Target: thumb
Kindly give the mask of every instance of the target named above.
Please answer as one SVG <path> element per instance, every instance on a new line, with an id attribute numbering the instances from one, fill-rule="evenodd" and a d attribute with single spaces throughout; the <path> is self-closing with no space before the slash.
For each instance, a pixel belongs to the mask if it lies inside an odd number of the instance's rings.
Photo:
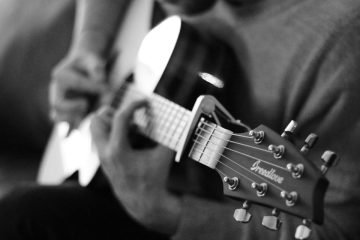
<path id="1" fill-rule="evenodd" d="M 110 138 L 110 143 L 116 145 L 113 147 L 130 148 L 130 144 L 128 139 L 129 127 L 131 123 L 134 114 L 136 110 L 142 107 L 148 107 L 148 102 L 144 99 L 145 100 L 140 100 L 132 102 L 132 103 L 127 106 L 116 111 L 113 121 L 113 127 Z"/>
<path id="2" fill-rule="evenodd" d="M 90 129 L 93 141 L 94 141 L 95 145 L 99 152 L 105 149 L 109 139 L 109 135 L 111 130 L 111 127 L 112 119 L 114 115 L 114 109 L 108 106 L 103 106 L 94 114 L 91 120 L 90 127 Z"/>

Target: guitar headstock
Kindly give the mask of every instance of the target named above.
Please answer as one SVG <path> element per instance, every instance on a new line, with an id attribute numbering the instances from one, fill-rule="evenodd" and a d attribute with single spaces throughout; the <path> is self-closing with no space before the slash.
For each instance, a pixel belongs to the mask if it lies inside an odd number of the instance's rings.
<path id="1" fill-rule="evenodd" d="M 323 205 L 324 197 L 328 184 L 327 180 L 324 176 L 329 167 L 334 163 L 337 158 L 336 154 L 330 151 L 325 151 L 322 157 L 324 164 L 320 169 L 311 161 L 306 158 L 307 152 L 313 147 L 318 137 L 314 134 L 310 134 L 301 148 L 296 147 L 291 140 L 293 131 L 296 127 L 296 123 L 292 121 L 281 136 L 269 128 L 262 125 L 248 132 L 239 134 L 232 134 L 217 164 L 216 169 L 223 179 L 224 194 L 233 198 L 244 200 L 243 206 L 235 211 L 234 216 L 235 220 L 244 223 L 249 222 L 251 218 L 251 210 L 249 210 L 250 203 L 254 203 L 273 208 L 272 214 L 263 218 L 262 224 L 266 227 L 273 230 L 277 230 L 282 222 L 278 219 L 279 211 L 286 212 L 301 218 L 307 223 L 299 227 L 296 234 L 299 239 L 305 239 L 310 233 L 308 226 L 308 222 L 322 223 L 324 216 L 324 207 Z"/>

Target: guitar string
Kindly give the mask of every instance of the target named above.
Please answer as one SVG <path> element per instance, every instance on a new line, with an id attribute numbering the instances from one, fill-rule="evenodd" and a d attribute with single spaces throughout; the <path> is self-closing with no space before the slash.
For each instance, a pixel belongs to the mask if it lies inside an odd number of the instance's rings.
<path id="1" fill-rule="evenodd" d="M 288 172 L 290 172 L 291 171 L 285 168 L 280 167 L 266 161 L 252 156 L 241 152 L 236 151 L 232 149 L 224 147 L 224 149 L 230 150 L 231 151 L 242 155 L 247 157 L 252 158 L 258 161 L 264 162 L 275 167 L 279 169 L 282 169 Z M 211 149 L 208 145 L 209 142 L 205 143 L 202 143 L 196 140 L 199 138 L 197 138 L 193 140 L 193 141 L 209 149 L 214 152 L 218 152 L 214 149 Z M 243 166 L 234 161 L 233 163 L 239 166 Z M 203 136 L 197 135 L 201 137 Z M 206 150 L 207 149 L 203 150 L 206 151 Z"/>
<path id="2" fill-rule="evenodd" d="M 226 167 L 233 171 L 244 178 L 245 178 L 250 182 L 256 182 L 254 181 L 256 180 L 252 179 L 244 174 L 240 172 L 239 172 L 230 166 L 224 163 L 225 162 L 218 161 L 218 163 L 220 163 Z M 193 150 L 199 152 L 200 152 L 200 153 L 209 157 L 213 156 L 209 154 L 208 154 L 203 151 L 196 149 Z M 220 170 L 218 171 L 222 171 L 216 166 L 215 165 L 215 169 Z M 224 175 L 225 176 L 229 176 L 227 175 L 226 174 L 222 172 Z M 219 154 L 222 156 L 223 156 L 222 154 L 218 153 Z M 201 162 L 200 160 L 199 162 Z"/>
<path id="3" fill-rule="evenodd" d="M 224 147 L 224 149 L 227 149 L 236 153 L 247 157 L 252 158 L 259 161 L 264 162 L 275 167 L 289 171 L 289 170 L 280 166 L 275 165 L 265 160 L 258 158 L 252 156 L 242 152 L 234 150 L 230 148 Z M 169 142 L 161 141 L 159 140 L 161 139 L 156 139 L 159 141 L 170 147 L 173 147 L 171 146 L 170 146 Z M 165 133 L 166 134 L 162 134 L 163 139 L 165 139 L 168 137 L 172 137 L 170 136 L 164 132 L 161 133 Z M 205 139 L 205 137 L 200 134 L 196 133 L 194 134 L 198 136 L 199 137 Z M 244 168 L 244 167 L 240 165 L 233 160 L 231 160 L 232 162 L 240 167 Z M 196 142 L 201 145 L 206 145 L 202 143 L 195 140 L 193 141 Z M 207 141 L 215 145 L 217 145 L 217 144 L 211 141 Z M 202 128 L 201 131 L 207 131 L 207 130 Z M 214 151 L 214 150 L 208 147 L 213 153 Z M 252 174 L 256 175 L 256 174 L 250 171 L 249 172 Z M 176 150 L 177 145 L 176 145 L 172 148 L 175 148 Z M 223 156 L 226 158 L 223 154 L 222 156 Z M 245 170 L 249 171 L 247 169 Z M 155 132 L 154 134 L 156 134 Z M 218 152 L 217 154 L 219 154 Z"/>
<path id="4" fill-rule="evenodd" d="M 178 109 L 190 114 L 190 111 L 175 103 L 174 103 L 167 99 L 157 94 L 153 94 L 149 97 L 157 98 L 159 99 L 153 99 L 161 103 L 161 101 L 165 101 L 167 103 L 172 105 L 172 107 L 177 107 Z M 133 92 L 134 95 L 140 95 L 147 96 L 146 94 L 137 89 L 130 83 L 126 82 L 125 85 L 129 85 L 127 86 L 130 87 Z M 244 135 L 242 134 L 237 134 L 233 133 L 232 135 L 244 138 L 252 139 L 254 137 Z M 116 92 L 118 94 L 122 92 L 122 91 L 124 92 L 128 89 L 123 89 L 119 88 L 122 89 Z M 208 123 L 203 122 L 206 124 Z"/>
<path id="5" fill-rule="evenodd" d="M 284 189 L 280 187 L 266 179 L 258 175 L 256 175 L 259 178 L 265 182 L 266 182 L 271 185 L 278 189 L 281 193 L 281 191 L 285 191 Z M 233 162 L 233 160 L 223 155 L 221 155 L 225 158 L 232 162 Z M 252 175 L 255 175 L 254 173 L 246 169 L 249 172 L 254 174 Z M 223 164 L 225 164 L 221 161 L 218 161 Z M 233 171 L 235 171 L 234 168 Z"/>
<path id="6" fill-rule="evenodd" d="M 227 175 L 222 171 L 218 168 L 215 169 L 221 174 L 219 175 L 224 175 L 222 176 L 227 177 Z M 240 199 L 246 200 L 246 198 L 242 198 Z M 241 183 L 240 179 L 239 181 L 239 185 Z M 255 199 L 255 202 L 262 202 L 260 201 L 256 201 Z M 230 190 L 233 192 L 234 192 L 234 190 Z"/>
<path id="7" fill-rule="evenodd" d="M 154 138 L 162 136 L 164 140 L 165 139 L 174 137 L 175 136 L 171 134 L 161 130 L 160 128 L 157 128 L 155 124 L 151 124 L 151 130 L 149 126 L 148 130 L 149 128 L 147 135 L 152 137 L 152 133 L 155 134 Z M 231 148 L 226 147 L 222 147 L 235 153 L 240 154 L 249 158 L 255 159 L 255 160 L 263 162 L 267 164 L 289 172 L 290 170 L 281 166 L 277 165 L 265 160 L 258 158 L 252 156 L 240 151 L 235 150 Z M 256 150 L 260 150 L 264 151 L 265 150 L 261 149 L 248 145 L 232 141 L 227 140 L 214 135 L 214 133 L 211 133 L 206 129 L 201 127 L 197 129 L 205 132 L 210 133 L 211 137 L 209 138 L 208 142 L 212 143 L 212 144 L 216 145 L 218 144 L 210 140 L 211 138 L 212 137 L 229 142 L 256 149 Z M 206 140 L 206 137 L 203 136 L 196 131 L 195 134 L 196 135 Z M 170 146 L 166 141 L 162 141 L 161 142 L 166 144 L 164 145 Z M 173 147 L 174 148 L 178 147 L 176 143 Z M 273 153 L 269 151 L 265 152 L 271 153 Z M 181 137 L 182 133 L 180 133 Z M 160 141 L 160 139 L 157 140 Z"/>
<path id="8" fill-rule="evenodd" d="M 211 153 L 217 154 L 233 163 L 246 171 L 252 175 L 253 175 L 265 182 L 273 186 L 279 190 L 281 191 L 285 191 L 284 189 L 278 186 L 274 183 L 273 183 L 257 174 L 249 170 L 245 167 L 237 163 L 232 159 L 210 148 L 206 148 L 209 149 L 213 152 Z M 254 180 L 239 172 L 235 169 L 228 165 L 223 162 L 223 161 L 220 160 L 217 162 L 222 164 L 236 173 L 246 178 L 251 182 L 253 182 L 258 183 L 254 181 Z M 208 156 L 212 156 L 211 155 L 206 153 L 203 151 L 197 149 L 193 149 L 196 151 Z M 197 142 L 197 143 L 202 144 L 198 142 Z M 196 142 L 195 140 L 193 141 Z M 216 166 L 215 168 L 217 169 Z"/>
<path id="9" fill-rule="evenodd" d="M 174 106 L 171 107 L 177 107 L 179 111 L 180 110 L 183 110 L 185 114 L 190 112 L 186 110 L 180 106 L 168 100 L 167 99 L 155 94 L 153 94 L 152 97 L 156 98 L 152 100 L 155 100 L 160 106 L 162 101 L 165 101 L 170 104 Z M 250 145 L 248 145 L 238 142 L 233 141 L 229 141 L 229 142 L 245 146 L 256 149 L 262 151 L 271 153 L 271 151 L 259 148 L 254 147 Z M 129 84 L 131 83 L 127 83 L 127 85 L 129 85 L 134 92 L 134 94 L 138 94 L 136 95 L 142 94 L 141 92 L 134 87 Z M 232 134 L 232 136 L 237 136 L 245 138 L 251 139 L 254 137 L 249 136 L 245 136 L 240 134 Z M 203 122 L 205 125 L 210 126 L 208 123 L 204 122 Z M 220 132 L 220 129 L 219 130 Z"/>
<path id="10" fill-rule="evenodd" d="M 233 152 L 255 160 L 263 162 L 267 164 L 286 171 L 288 172 L 292 172 L 290 170 L 279 165 L 274 164 L 268 161 L 255 157 L 240 151 L 235 150 L 231 148 L 225 147 L 222 148 L 228 150 L 229 150 Z M 199 136 L 207 141 L 207 143 L 211 143 L 215 145 L 219 145 L 217 144 L 209 139 L 210 140 L 206 140 L 207 138 L 203 136 L 198 134 L 199 133 L 195 133 L 195 135 Z M 225 140 L 224 138 L 223 140 Z"/>
<path id="11" fill-rule="evenodd" d="M 230 140 L 227 140 L 214 135 L 215 134 L 212 134 L 210 135 L 221 140 L 228 141 L 226 142 L 233 143 L 239 145 L 240 145 L 255 149 L 256 150 L 262 151 L 268 153 L 274 153 L 270 151 L 270 150 L 257 147 L 243 143 Z M 218 128 L 217 127 L 215 131 L 220 132 L 223 132 L 225 134 L 229 134 L 223 130 L 224 131 L 220 131 L 222 130 Z M 204 128 L 202 128 L 205 132 L 210 133 L 209 131 L 208 131 Z M 211 125 L 206 123 L 207 126 L 212 127 Z M 231 134 L 231 136 L 234 136 L 234 134 Z M 251 138 L 252 140 L 252 137 Z"/>
<path id="12" fill-rule="evenodd" d="M 237 163 L 233 160 L 221 154 L 221 156 L 222 156 L 240 167 L 243 168 L 251 174 L 256 176 L 266 182 L 272 185 L 281 190 L 283 190 L 274 184 L 273 183 L 250 171 Z M 154 100 L 161 104 L 160 100 L 161 101 L 168 100 L 159 96 L 154 94 L 152 100 Z M 258 159 L 248 155 L 241 152 L 236 151 L 229 148 L 225 148 L 234 151 L 239 154 L 241 154 L 267 163 L 269 164 L 271 164 L 266 161 L 261 159 Z M 143 94 L 144 96 L 146 95 L 138 91 L 134 88 L 132 88 L 133 92 L 133 94 L 137 94 L 138 95 Z M 240 173 L 228 166 L 226 166 L 239 174 L 241 174 Z M 118 91 L 118 93 L 125 90 L 126 89 Z M 263 151 L 263 149 L 256 149 L 259 150 Z M 223 162 L 219 161 L 221 163 L 225 165 Z M 253 147 L 249 145 L 248 145 L 248 147 Z M 203 138 L 205 137 L 201 136 L 199 136 Z M 281 168 L 282 167 L 276 166 L 277 167 Z M 175 106 L 176 106 L 176 104 L 172 105 Z M 169 101 L 169 103 L 173 103 L 171 102 Z M 215 154 L 219 154 L 221 153 L 217 153 Z M 202 129 L 205 130 L 206 132 L 206 129 Z M 200 144 L 202 143 L 197 142 Z M 213 149 L 212 152 L 214 152 Z M 241 144 L 240 142 L 239 144 Z M 286 170 L 288 170 L 287 168 Z M 166 134 L 165 135 L 166 137 Z"/>
<path id="13" fill-rule="evenodd" d="M 216 144 L 215 142 L 211 142 L 210 139 L 213 137 L 224 141 L 229 143 L 233 143 L 239 145 L 251 148 L 257 150 L 263 151 L 267 153 L 272 153 L 271 151 L 249 145 L 234 141 L 229 140 L 216 136 L 215 134 L 218 129 L 217 127 L 214 128 L 214 132 L 209 131 L 205 128 L 200 127 L 197 129 L 199 129 L 203 132 L 209 133 L 210 135 L 208 142 L 213 143 L 211 144 Z M 254 157 L 250 157 L 258 160 L 259 160 L 273 166 L 289 171 L 288 169 L 261 159 L 257 159 Z M 243 155 L 247 155 L 245 153 L 241 152 L 239 152 L 230 148 L 224 147 L 226 149 L 230 150 L 234 152 L 237 152 Z M 209 124 L 206 125 L 212 128 L 214 127 Z M 199 135 L 204 139 L 206 138 L 206 137 Z M 200 134 L 197 132 L 195 132 L 195 134 Z M 227 134 L 226 132 L 223 133 Z"/>
<path id="14" fill-rule="evenodd" d="M 248 136 L 243 134 L 236 134 L 234 133 L 231 135 L 236 136 L 249 139 L 253 139 L 253 137 L 252 136 Z M 209 123 L 205 122 L 202 123 L 206 124 L 204 125 L 211 126 Z M 219 129 L 219 131 L 221 131 L 225 133 L 226 133 L 226 131 L 222 129 Z"/>
<path id="15" fill-rule="evenodd" d="M 189 113 L 190 112 L 180 106 L 161 96 L 156 94 L 152 94 L 153 99 L 156 103 L 154 104 L 159 104 L 161 109 L 161 107 L 165 104 L 162 103 L 167 102 L 165 103 L 169 104 L 167 109 L 172 107 L 176 107 L 177 108 L 185 114 Z M 250 145 L 235 141 L 222 139 L 212 134 L 214 137 L 228 142 L 247 147 L 257 150 L 269 153 L 273 153 L 271 151 L 260 148 L 255 147 Z M 129 88 L 133 91 L 133 94 L 130 93 L 129 97 L 131 97 L 136 94 L 136 95 L 145 94 L 140 91 L 134 87 L 131 83 L 130 83 L 125 82 L 125 86 Z M 239 134 L 232 134 L 232 136 L 238 136 L 246 138 L 253 138 L 249 136 L 244 136 Z M 116 96 L 120 93 L 118 92 L 129 90 L 127 89 L 123 89 L 120 87 L 117 92 Z M 202 122 L 206 125 L 212 127 L 211 125 L 205 122 Z M 159 108 L 154 109 L 160 111 L 160 113 L 156 115 L 159 116 L 161 112 Z M 272 165 L 274 164 L 272 164 L 264 160 L 260 160 Z M 182 120 L 180 121 L 186 124 L 186 120 Z M 286 168 L 274 165 L 275 166 L 284 169 Z M 170 137 L 165 134 L 161 133 L 166 137 Z M 162 122 L 163 121 L 167 119 L 161 118 Z M 222 129 L 218 129 L 215 131 L 219 130 L 220 131 Z M 157 130 L 161 130 L 158 127 Z M 206 131 L 208 130 L 204 129 L 202 130 Z M 231 150 L 233 149 L 228 149 Z"/>
<path id="16" fill-rule="evenodd" d="M 215 169 L 219 172 L 219 173 L 225 177 L 227 177 L 227 175 L 218 168 Z"/>
<path id="17" fill-rule="evenodd" d="M 148 129 L 144 132 L 146 132 L 148 136 L 154 136 L 155 139 L 157 135 L 158 136 L 157 138 L 163 137 L 163 139 L 171 139 L 172 140 L 175 136 L 155 126 L 157 126 L 153 121 L 150 122 L 151 125 L 146 128 Z M 213 133 L 211 133 L 206 129 L 200 127 L 199 129 L 205 132 L 210 133 L 211 136 L 212 137 L 226 141 L 229 143 L 233 143 L 239 145 L 251 148 L 257 150 L 263 151 L 269 153 L 273 153 L 270 151 L 266 150 L 242 143 L 229 140 L 226 140 L 217 136 Z M 284 170 L 289 171 L 289 170 L 285 168 L 271 163 L 265 160 L 256 158 L 241 152 L 226 147 L 224 148 L 234 152 L 266 163 L 275 167 L 280 168 Z M 176 149 L 177 145 L 176 143 L 174 146 L 170 144 L 171 142 L 170 140 L 169 144 L 166 144 L 166 145 Z M 165 140 L 160 142 L 165 143 L 167 142 Z M 161 121 L 167 120 L 165 119 L 161 119 Z M 201 136 L 199 136 L 203 138 L 205 137 Z M 181 137 L 182 133 L 180 133 Z M 210 126 L 209 124 L 206 125 Z M 183 128 L 182 131 L 184 130 Z M 215 131 L 217 130 L 216 128 Z"/>
<path id="18" fill-rule="evenodd" d="M 211 151 L 216 154 L 219 154 L 233 163 L 238 166 L 244 169 L 250 173 L 273 185 L 272 183 L 268 181 L 256 174 L 250 171 L 243 166 L 233 160 L 218 152 L 215 152 L 215 150 L 198 141 L 194 140 L 192 141 L 195 142 L 201 145 L 205 146 Z M 268 161 L 258 158 L 252 156 L 238 151 L 234 150 L 230 148 L 224 147 L 224 149 L 226 149 L 250 158 L 252 158 L 259 161 L 264 162 L 275 167 L 289 171 L 289 170 L 280 166 L 278 166 L 268 162 Z M 160 141 L 160 139 L 156 139 L 161 142 L 167 146 L 172 147 L 175 149 L 176 149 L 177 145 L 173 146 L 172 146 L 169 144 L 167 144 L 171 142 Z M 162 134 L 163 138 L 169 137 L 170 136 L 166 134 Z M 196 135 L 202 138 L 206 138 L 204 136 L 197 134 Z M 217 145 L 216 143 L 209 141 L 207 141 L 215 145 Z M 233 169 L 232 170 L 234 171 L 240 174 L 240 173 Z M 202 151 L 203 154 L 206 154 L 204 153 L 206 152 Z M 195 148 L 196 151 L 200 151 L 198 150 Z M 227 166 L 230 168 L 232 167 Z"/>

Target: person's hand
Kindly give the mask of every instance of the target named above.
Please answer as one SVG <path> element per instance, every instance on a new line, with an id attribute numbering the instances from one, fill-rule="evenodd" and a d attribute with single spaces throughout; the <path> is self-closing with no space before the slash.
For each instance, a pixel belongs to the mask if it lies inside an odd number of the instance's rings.
<path id="1" fill-rule="evenodd" d="M 101 161 L 101 165 L 118 199 L 127 211 L 133 218 L 147 227 L 166 234 L 173 234 L 177 227 L 181 209 L 181 201 L 176 197 L 167 191 L 166 186 L 170 165 L 172 161 L 174 153 L 168 149 L 159 145 L 153 148 L 141 149 L 134 149 L 130 143 L 128 138 L 131 121 L 135 110 L 141 107 L 148 107 L 145 101 L 139 101 L 131 104 L 124 109 L 115 111 L 109 107 L 105 107 L 99 110 L 93 117 L 91 123 L 91 132 Z"/>
<path id="2" fill-rule="evenodd" d="M 54 68 L 50 85 L 50 92 L 49 97 L 51 110 L 50 114 L 53 121 L 58 122 L 66 121 L 73 127 L 77 127 L 84 116 L 90 109 L 91 105 L 97 100 L 99 96 L 106 92 L 107 87 L 105 81 L 105 72 L 104 61 L 99 57 L 93 54 L 85 52 L 77 52 L 75 53 L 71 53 L 66 57 Z"/>

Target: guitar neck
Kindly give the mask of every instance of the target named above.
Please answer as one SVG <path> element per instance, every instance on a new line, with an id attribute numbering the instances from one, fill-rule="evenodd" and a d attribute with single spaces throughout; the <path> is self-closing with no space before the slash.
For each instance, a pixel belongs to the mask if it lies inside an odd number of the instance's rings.
<path id="1" fill-rule="evenodd" d="M 124 84 L 119 90 L 112 104 L 114 108 L 119 102 L 123 107 L 134 101 L 138 100 L 145 99 L 149 102 L 150 106 L 149 108 L 143 108 L 136 111 L 134 115 L 134 123 L 138 126 L 139 130 L 142 134 L 159 143 L 177 152 L 179 141 L 184 133 L 185 135 L 186 125 L 190 119 L 191 113 L 190 111 L 175 103 L 168 100 L 160 95 L 153 93 L 149 95 L 142 92 L 135 86 L 131 84 Z"/>
<path id="2" fill-rule="evenodd" d="M 157 142 L 177 152 L 179 142 L 186 130 L 186 126 L 190 118 L 190 111 L 189 111 L 174 103 L 158 95 L 154 94 L 149 98 L 150 106 L 149 110 L 142 109 L 135 113 L 135 123 L 141 127 L 144 135 Z"/>
<path id="3" fill-rule="evenodd" d="M 190 124 L 192 113 L 188 110 L 177 104 L 157 94 L 146 95 L 137 88 L 131 84 L 124 84 L 120 90 L 120 94 L 116 94 L 118 98 L 114 101 L 113 106 L 120 102 L 125 105 L 136 100 L 145 99 L 149 101 L 150 107 L 137 110 L 134 115 L 134 123 L 138 126 L 141 133 L 153 140 L 175 151 L 179 150 L 180 139 L 186 134 L 192 134 L 187 132 L 187 125 Z M 214 169 L 232 133 L 232 132 L 218 125 L 201 118 L 193 134 L 190 147 L 189 157 L 194 160 Z"/>

